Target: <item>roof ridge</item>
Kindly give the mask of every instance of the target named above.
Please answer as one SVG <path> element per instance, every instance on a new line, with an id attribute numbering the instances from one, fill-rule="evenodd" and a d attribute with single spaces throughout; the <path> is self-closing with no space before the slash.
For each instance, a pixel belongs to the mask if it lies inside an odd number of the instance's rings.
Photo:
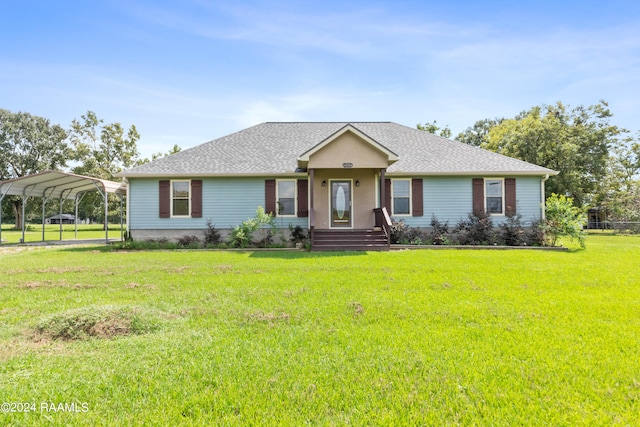
<path id="1" fill-rule="evenodd" d="M 316 124 L 314 123 L 321 124 L 339 124 L 346 123 L 346 124 L 353 123 L 395 123 L 391 121 L 268 121 L 262 123 L 269 124 Z"/>

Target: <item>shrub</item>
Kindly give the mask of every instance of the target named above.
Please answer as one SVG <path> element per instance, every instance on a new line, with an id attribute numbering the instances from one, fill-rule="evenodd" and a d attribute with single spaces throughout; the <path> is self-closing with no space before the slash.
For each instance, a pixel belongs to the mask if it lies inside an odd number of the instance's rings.
<path id="1" fill-rule="evenodd" d="M 258 243 L 258 247 L 262 247 L 263 248 L 269 247 L 273 245 L 273 234 L 272 229 L 265 229 L 263 232 L 263 237 Z"/>
<path id="2" fill-rule="evenodd" d="M 500 226 L 500 238 L 503 243 L 508 246 L 521 246 L 526 244 L 526 234 L 521 222 L 521 214 L 512 215 L 514 214 L 508 214 L 506 219 Z"/>
<path id="3" fill-rule="evenodd" d="M 165 238 L 161 238 L 159 239 L 150 239 L 142 241 L 124 241 L 115 243 L 109 247 L 115 250 L 142 250 L 165 249 L 176 249 L 178 246 L 178 244 L 174 242 L 170 242 Z"/>
<path id="4" fill-rule="evenodd" d="M 585 237 L 584 226 L 586 223 L 586 216 L 583 210 L 573 205 L 573 199 L 565 196 L 553 193 L 546 201 L 545 213 L 546 217 L 543 226 L 548 242 L 551 246 L 556 246 L 558 238 L 562 236 L 567 236 L 573 240 L 577 240 L 581 247 L 585 248 Z"/>
<path id="5" fill-rule="evenodd" d="M 450 243 L 448 236 L 449 231 L 448 230 L 448 220 L 443 223 L 432 213 L 431 224 L 431 230 L 428 235 L 428 239 L 435 245 L 445 245 Z"/>
<path id="6" fill-rule="evenodd" d="M 294 245 L 298 243 L 302 243 L 306 241 L 307 237 L 307 235 L 305 231 L 302 227 L 298 225 L 294 227 L 293 228 L 290 224 L 289 228 L 290 232 L 291 235 L 290 240 Z"/>
<path id="7" fill-rule="evenodd" d="M 244 248 L 250 245 L 253 240 L 253 233 L 257 231 L 260 228 L 266 225 L 270 226 L 270 229 L 265 229 L 264 236 L 262 241 L 271 240 L 271 233 L 275 226 L 273 215 L 265 212 L 263 206 L 258 206 L 255 217 L 249 218 L 233 228 L 231 234 L 230 246 Z"/>
<path id="8" fill-rule="evenodd" d="M 253 232 L 257 229 L 251 221 L 247 220 L 242 223 L 234 227 L 231 232 L 231 239 L 229 243 L 231 247 L 239 247 L 243 248 L 248 246 L 251 243 L 252 239 Z"/>
<path id="9" fill-rule="evenodd" d="M 207 219 L 206 228 L 204 232 L 204 241 L 205 245 L 216 245 L 220 244 L 221 240 L 220 232 L 216 229 L 214 224 L 212 224 L 211 219 Z"/>
<path id="10" fill-rule="evenodd" d="M 178 245 L 183 247 L 190 248 L 196 248 L 200 247 L 200 240 L 197 236 L 193 235 L 188 235 L 182 237 L 178 239 Z"/>
<path id="11" fill-rule="evenodd" d="M 418 244 L 422 242 L 422 238 L 421 233 L 419 228 L 414 228 L 409 226 L 402 220 L 391 220 L 391 243 L 395 243 L 403 245 Z"/>
<path id="12" fill-rule="evenodd" d="M 165 244 L 169 242 L 169 239 L 164 237 L 161 238 L 153 239 L 147 239 L 146 242 L 153 244 L 157 244 L 161 245 Z"/>
<path id="13" fill-rule="evenodd" d="M 542 221 L 536 220 L 531 223 L 531 226 L 526 228 L 524 235 L 525 244 L 531 246 L 544 246 L 546 241 L 544 229 Z"/>
<path id="14" fill-rule="evenodd" d="M 392 224 L 390 228 L 390 239 L 392 244 L 405 244 L 418 245 L 427 244 L 429 241 L 429 233 L 423 230 L 419 227 L 413 227 L 409 226 L 402 220 L 392 220 Z"/>
<path id="15" fill-rule="evenodd" d="M 491 217 L 485 213 L 480 212 L 478 213 L 469 213 L 466 220 L 461 220 L 457 225 L 455 230 L 457 243 L 464 245 L 486 245 L 496 243 L 496 235 L 494 231 L 493 224 Z"/>
<path id="16" fill-rule="evenodd" d="M 408 244 L 410 240 L 409 237 L 410 227 L 405 224 L 403 220 L 392 220 L 392 224 L 390 228 L 390 239 L 392 244 Z"/>

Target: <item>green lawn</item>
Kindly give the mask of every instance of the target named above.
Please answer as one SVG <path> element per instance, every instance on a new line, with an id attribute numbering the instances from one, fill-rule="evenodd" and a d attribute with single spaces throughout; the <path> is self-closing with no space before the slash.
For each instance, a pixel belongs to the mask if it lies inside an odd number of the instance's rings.
<path id="1" fill-rule="evenodd" d="M 79 224 L 78 227 L 77 239 L 105 239 L 104 224 Z M 22 230 L 14 230 L 13 224 L 2 224 L 2 243 L 18 243 L 22 236 Z M 25 242 L 38 242 L 42 241 L 42 224 L 28 224 L 25 229 Z M 60 240 L 60 225 L 45 225 L 45 241 L 56 241 Z M 75 229 L 74 225 L 63 224 L 63 229 L 62 240 L 72 240 L 76 239 Z M 120 224 L 109 224 L 109 239 L 121 239 Z"/>
<path id="2" fill-rule="evenodd" d="M 186 251 L 114 252 L 98 246 L 86 248 L 0 248 L 0 392 L 3 402 L 34 402 L 36 412 L 0 414 L 1 425 L 437 425 L 485 425 L 490 426 L 545 425 L 640 425 L 640 237 L 589 236 L 584 252 L 427 250 L 384 253 L 334 253 Z M 124 336 L 67 341 L 36 334 L 35 327 L 53 324 L 52 315 L 77 320 L 79 308 L 96 317 L 102 313 L 128 313 L 138 333 Z M 75 403 L 76 413 L 42 410 L 42 404 Z M 117 323 L 102 327 L 103 336 L 118 334 Z"/>

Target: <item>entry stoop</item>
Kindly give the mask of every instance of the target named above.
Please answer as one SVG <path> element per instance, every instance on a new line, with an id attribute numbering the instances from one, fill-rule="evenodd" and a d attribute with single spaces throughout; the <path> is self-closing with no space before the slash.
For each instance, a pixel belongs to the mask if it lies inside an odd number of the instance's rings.
<path id="1" fill-rule="evenodd" d="M 344 230 L 319 230 L 315 229 L 312 245 L 312 251 L 385 251 L 389 250 L 388 240 L 384 231 L 368 229 Z"/>

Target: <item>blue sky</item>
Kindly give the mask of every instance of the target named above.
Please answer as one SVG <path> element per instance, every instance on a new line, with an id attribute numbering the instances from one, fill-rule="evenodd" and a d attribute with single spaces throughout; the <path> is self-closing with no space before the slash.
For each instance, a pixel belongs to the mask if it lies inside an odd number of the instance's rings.
<path id="1" fill-rule="evenodd" d="M 0 9 L 0 108 L 42 115 L 65 127 L 90 109 L 106 121 L 138 126 L 141 137 L 139 148 L 143 155 L 167 150 L 176 143 L 184 149 L 265 121 L 393 121 L 410 126 L 435 120 L 458 133 L 482 118 L 511 117 L 535 105 L 562 102 L 573 106 L 594 104 L 604 98 L 614 113 L 613 123 L 635 132 L 640 129 L 640 2 L 634 1 L 377 1 L 212 1 L 202 0 L 164 1 L 142 0 L 62 1 L 4 0 Z"/>

